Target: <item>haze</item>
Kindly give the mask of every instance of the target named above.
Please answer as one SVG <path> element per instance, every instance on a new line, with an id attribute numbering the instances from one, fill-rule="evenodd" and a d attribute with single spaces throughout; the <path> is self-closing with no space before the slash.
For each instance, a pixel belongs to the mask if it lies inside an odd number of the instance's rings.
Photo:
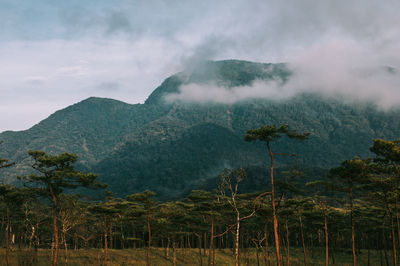
<path id="1" fill-rule="evenodd" d="M 321 92 L 326 95 L 343 94 L 359 99 L 374 100 L 382 107 L 389 108 L 400 104 L 399 74 L 383 71 L 389 67 L 400 70 L 400 20 L 398 14 L 400 2 L 392 0 L 386 1 L 321 1 L 315 0 L 289 1 L 259 0 L 249 1 L 185 1 L 167 0 L 133 1 L 77 0 L 63 1 L 39 0 L 34 1 L 14 0 L 0 0 L 0 113 L 0 131 L 27 129 L 57 110 L 91 96 L 108 97 L 131 103 L 143 102 L 150 93 L 168 76 L 182 70 L 199 60 L 239 59 L 262 62 L 288 62 L 293 69 L 297 70 L 297 75 L 284 90 L 274 90 L 274 84 L 265 92 L 265 84 L 255 83 L 252 97 L 288 97 L 303 91 Z M 233 102 L 250 96 L 246 95 L 228 95 Z"/>

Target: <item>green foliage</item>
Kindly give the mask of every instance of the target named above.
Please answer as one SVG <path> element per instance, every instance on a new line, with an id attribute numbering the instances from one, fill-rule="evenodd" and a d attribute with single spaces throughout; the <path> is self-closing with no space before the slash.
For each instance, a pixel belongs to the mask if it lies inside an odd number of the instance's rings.
<path id="1" fill-rule="evenodd" d="M 9 167 L 15 164 L 16 163 L 8 163 L 10 162 L 6 159 L 2 158 L 0 158 L 0 169 L 3 168 Z M 0 141 L 0 144 L 2 144 L 2 141 Z"/>
<path id="2" fill-rule="evenodd" d="M 373 145 L 370 150 L 379 156 L 396 163 L 400 163 L 400 139 L 399 139 L 392 141 L 385 140 L 381 139 L 374 139 L 373 141 Z"/>
<path id="3" fill-rule="evenodd" d="M 11 141 L 6 145 L 17 145 L 15 159 L 19 158 L 18 149 L 56 139 L 50 152 L 29 150 L 33 172 L 23 177 L 27 187 L 22 189 L 7 185 L 0 185 L 0 213 L 7 229 L 0 238 L 9 244 L 10 226 L 22 246 L 27 250 L 25 257 L 40 253 L 39 247 L 48 250 L 62 232 L 65 247 L 73 245 L 77 248 L 112 248 L 112 253 L 129 248 L 129 253 L 140 254 L 139 258 L 127 259 L 116 264 L 144 264 L 142 248 L 147 245 L 147 262 L 162 265 L 170 263 L 169 250 L 172 241 L 173 250 L 183 247 L 178 255 L 180 265 L 202 261 L 208 248 L 209 262 L 215 252 L 217 265 L 232 264 L 230 248 L 241 246 L 241 261 L 247 260 L 247 264 L 259 264 L 260 249 L 272 244 L 271 221 L 279 232 L 282 255 L 294 265 L 299 264 L 298 258 L 300 242 L 311 253 L 310 263 L 321 264 L 322 259 L 313 253 L 324 246 L 323 238 L 329 236 L 330 252 L 337 255 L 357 244 L 357 248 L 376 249 L 383 252 L 388 262 L 387 250 L 392 247 L 396 255 L 396 245 L 400 240 L 399 224 L 400 176 L 398 168 L 400 161 L 400 140 L 375 139 L 371 152 L 376 153 L 377 158 L 354 157 L 329 170 L 329 179 L 308 182 L 306 187 L 314 189 L 312 197 L 304 190 L 297 178 L 307 179 L 310 175 L 292 167 L 292 158 L 275 158 L 283 170 L 277 181 L 279 192 L 274 194 L 250 181 L 250 188 L 261 192 L 246 193 L 238 188 L 249 179 L 244 168 L 229 170 L 226 166 L 237 168 L 245 166 L 265 179 L 265 146 L 255 141 L 266 142 L 272 160 L 273 155 L 303 156 L 299 163 L 317 169 L 326 168 L 350 154 L 370 155 L 364 145 L 375 137 L 397 137 L 399 122 L 393 119 L 398 113 L 382 113 L 363 105 L 348 106 L 333 100 L 321 99 L 314 95 L 303 95 L 285 102 L 255 100 L 231 105 L 216 104 L 204 105 L 162 102 L 164 95 L 178 90 L 180 85 L 186 82 L 223 85 L 229 87 L 249 85 L 256 80 L 278 78 L 284 83 L 290 75 L 283 65 L 257 64 L 239 61 L 207 62 L 208 63 L 167 79 L 149 98 L 146 104 L 131 106 L 116 101 L 93 98 L 59 112 L 28 131 L 16 133 L 8 132 L 0 135 Z M 76 195 L 65 194 L 81 187 L 102 188 L 95 174 L 78 170 L 87 167 L 96 169 L 118 194 L 129 194 L 125 199 L 115 198 L 112 192 L 106 192 L 105 200 L 94 202 L 83 201 Z M 190 188 L 198 187 L 207 182 L 215 189 L 215 176 L 225 168 L 220 175 L 219 193 L 197 190 L 189 192 Z M 302 131 L 311 130 L 310 145 L 298 145 L 295 141 L 307 139 L 310 134 L 288 130 L 287 122 Z M 160 202 L 155 200 L 159 191 L 163 199 L 188 193 L 189 197 Z M 290 150 L 297 154 L 272 153 L 268 144 L 276 141 L 276 150 Z M 68 148 L 79 150 L 79 155 L 68 153 L 53 155 L 55 151 Z M 85 128 L 83 112 L 88 112 L 91 119 Z M 35 264 L 33 260 L 18 259 L 18 264 Z M 6 159 L 0 159 L 0 168 L 11 166 Z M 359 251 L 359 264 L 366 261 L 365 255 Z M 48 131 L 47 136 L 32 144 L 44 131 Z M 47 226 L 53 217 L 53 236 Z M 194 257 L 191 247 L 199 248 L 198 257 Z M 345 265 L 346 261 L 336 257 L 336 264 Z M 240 136 L 249 128 L 243 139 L 254 143 L 246 144 Z M 98 253 L 94 264 L 99 264 L 102 254 Z M 344 199 L 342 192 L 348 193 L 349 205 Z M 16 165 L 16 172 L 24 170 L 20 163 Z M 130 114 L 129 121 L 117 117 Z M 286 142 L 277 142 L 283 136 L 289 137 Z M 368 257 L 369 263 L 376 264 L 377 260 Z M 274 264 L 274 258 L 265 254 L 267 259 Z M 276 199 L 276 210 L 270 206 Z M 104 105 L 110 114 L 101 111 Z M 156 193 L 146 189 L 155 187 Z M 2 157 L 9 158 L 8 154 L 1 153 Z M 306 115 L 299 115 L 301 109 Z"/>
<path id="4" fill-rule="evenodd" d="M 40 175 L 32 174 L 28 176 L 21 177 L 22 180 L 26 181 L 26 184 L 34 184 L 35 188 L 41 196 L 46 196 L 51 199 L 53 196 L 58 197 L 66 189 L 75 189 L 79 187 L 98 188 L 104 188 L 104 185 L 96 181 L 97 175 L 91 173 L 87 174 L 74 169 L 73 165 L 77 160 L 77 156 L 74 154 L 65 153 L 58 155 L 49 155 L 42 151 L 27 151 L 34 161 L 32 165 L 33 170 L 34 169 L 41 174 Z"/>
<path id="5" fill-rule="evenodd" d="M 13 207 L 16 209 L 19 207 L 15 207 L 21 205 L 24 200 L 29 196 L 28 191 L 21 189 L 6 184 L 0 185 L 0 195 L 1 201 L 7 205 L 9 207 Z"/>
<path id="6" fill-rule="evenodd" d="M 338 181 L 333 184 L 336 190 L 348 192 L 349 190 L 354 188 L 361 184 L 365 184 L 369 182 L 370 168 L 369 168 L 371 160 L 369 159 L 361 159 L 357 157 L 350 160 L 343 161 L 339 167 L 332 168 L 329 173 L 329 177 Z"/>
<path id="7" fill-rule="evenodd" d="M 246 134 L 244 136 L 244 140 L 249 142 L 251 141 L 258 140 L 269 143 L 269 142 L 274 141 L 282 137 L 283 134 L 287 135 L 290 138 L 300 140 L 304 140 L 308 137 L 310 133 L 299 133 L 295 131 L 290 131 L 288 127 L 288 125 L 285 125 L 277 127 L 274 125 L 267 126 L 265 125 L 257 129 L 248 130 Z"/>
<path id="8" fill-rule="evenodd" d="M 315 94 L 302 94 L 286 100 L 260 99 L 249 100 L 231 104 L 200 104 L 180 102 L 167 103 L 163 100 L 165 95 L 178 92 L 181 84 L 195 83 L 204 85 L 215 84 L 228 87 L 249 86 L 257 80 L 285 82 L 290 79 L 291 73 L 284 64 L 265 64 L 231 60 L 202 63 L 168 78 L 150 95 L 145 104 L 132 105 L 109 99 L 91 98 L 58 111 L 29 130 L 17 132 L 2 132 L 0 138 L 5 141 L 1 146 L 0 156 L 18 164 L 13 167 L 3 168 L 0 177 L 5 183 L 16 183 L 15 175 L 27 175 L 31 173 L 30 156 L 26 154 L 26 150 L 42 150 L 48 154 L 73 153 L 78 156 L 75 168 L 87 172 L 97 172 L 100 180 L 110 185 L 110 189 L 120 197 L 148 189 L 155 191 L 159 199 L 170 199 L 186 195 L 193 189 L 212 189 L 219 173 L 225 168 L 245 168 L 249 179 L 241 185 L 250 190 L 252 182 L 261 188 L 267 188 L 264 168 L 267 156 L 261 143 L 246 145 L 242 138 L 243 132 L 266 125 L 288 125 L 301 131 L 311 132 L 307 145 L 299 144 L 292 140 L 274 143 L 274 149 L 301 154 L 298 167 L 308 177 L 324 171 L 353 156 L 365 157 L 372 155 L 368 149 L 373 138 L 396 139 L 400 127 L 399 110 L 382 112 L 371 104 L 360 103 L 346 104 L 340 99 L 327 99 Z M 288 169 L 293 161 L 283 157 L 277 160 L 277 168 Z M 297 137 L 288 131 L 288 136 Z"/>
<path id="9" fill-rule="evenodd" d="M 62 226 L 66 242 L 82 248 L 111 246 L 109 264 L 121 261 L 121 255 L 128 248 L 133 248 L 128 254 L 140 254 L 128 260 L 125 254 L 125 263 L 144 263 L 145 254 L 143 246 L 149 244 L 147 251 L 153 263 L 170 263 L 168 247 L 173 247 L 177 259 L 183 264 L 197 263 L 199 258 L 206 257 L 200 248 L 209 249 L 210 254 L 215 247 L 216 263 L 233 263 L 232 252 L 225 248 L 232 248 L 235 240 L 229 233 L 236 237 L 235 223 L 240 226 L 241 258 L 242 262 L 257 264 L 257 258 L 266 240 L 271 246 L 272 240 L 268 235 L 271 231 L 272 212 L 270 204 L 269 192 L 257 193 L 238 193 L 238 187 L 247 177 L 244 169 L 233 170 L 225 169 L 220 175 L 219 193 L 199 190 L 192 191 L 187 198 L 159 203 L 154 200 L 155 193 L 149 190 L 129 195 L 124 199 L 114 198 L 112 194 L 107 192 L 104 201 L 94 203 L 82 201 L 76 195 L 65 195 L 62 190 L 58 190 L 58 221 Z M 289 247 L 291 264 L 301 264 L 300 235 L 306 237 L 305 247 L 308 253 L 307 263 L 322 264 L 323 230 L 329 229 L 330 254 L 334 254 L 335 264 L 346 265 L 351 259 L 349 255 L 344 256 L 350 248 L 351 230 L 347 224 L 350 217 L 354 217 L 356 242 L 363 243 L 364 248 L 386 252 L 390 247 L 389 238 L 397 238 L 393 221 L 398 212 L 399 189 L 397 176 L 388 160 L 362 159 L 355 157 L 330 170 L 330 178 L 337 181 L 334 187 L 325 180 L 310 182 L 306 186 L 315 188 L 316 194 L 312 197 L 298 195 L 303 192 L 296 188 L 296 179 L 303 174 L 294 168 L 287 172 L 281 186 L 282 195 L 277 198 L 277 212 L 281 236 L 283 257 L 287 260 Z M 45 212 L 28 215 L 26 209 L 44 209 L 48 201 L 36 202 L 36 208 L 30 190 L 17 188 L 3 184 L 0 188 L 0 213 L 4 213 L 4 208 L 13 208 L 11 218 L 17 226 L 17 233 L 26 248 L 31 244 L 29 228 L 41 214 L 40 220 L 49 220 L 50 214 Z M 42 152 L 31 152 L 35 168 L 44 175 L 33 181 L 54 182 L 64 188 L 70 188 L 71 184 L 60 181 L 63 174 L 74 172 L 73 163 L 77 160 L 76 156 L 69 154 L 53 156 Z M 345 192 L 355 188 L 367 191 L 353 195 L 351 213 L 347 209 L 348 205 L 340 201 L 333 202 L 327 195 L 330 190 L 335 189 Z M 377 261 L 372 255 L 368 260 L 365 252 L 357 254 L 359 263 Z M 87 250 L 72 251 L 70 262 L 83 261 L 77 254 L 88 252 Z M 49 229 L 44 226 L 39 232 L 41 239 L 49 239 Z M 97 264 L 103 259 L 102 250 L 91 250 L 97 253 Z M 270 247 L 269 261 L 274 263 L 273 251 Z M 200 249 L 199 257 L 193 254 L 194 246 Z M 206 244 L 211 238 L 211 228 L 216 242 Z M 42 256 L 39 250 L 39 261 L 43 262 L 49 259 Z M 50 247 L 49 241 L 42 244 L 45 249 Z M 384 247 L 374 245 L 377 243 L 384 243 Z M 27 255 L 24 260 L 32 264 Z M 82 239 L 81 244 L 76 244 L 78 239 Z M 199 238 L 199 242 L 194 241 L 194 237 Z"/>

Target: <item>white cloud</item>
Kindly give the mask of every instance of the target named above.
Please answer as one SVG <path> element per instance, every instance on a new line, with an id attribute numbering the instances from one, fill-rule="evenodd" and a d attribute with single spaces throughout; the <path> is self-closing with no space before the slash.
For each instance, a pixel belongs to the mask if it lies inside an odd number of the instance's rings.
<path id="1" fill-rule="evenodd" d="M 378 53 L 375 48 L 367 45 L 361 45 L 352 39 L 349 39 L 342 36 L 332 36 L 298 53 L 291 56 L 290 65 L 293 70 L 296 74 L 288 85 L 293 87 L 298 91 L 306 91 L 317 92 L 329 96 L 341 95 L 353 98 L 351 99 L 373 101 L 382 107 L 387 108 L 400 105 L 400 73 L 393 73 L 387 68 L 391 67 L 400 70 L 400 55 L 393 50 L 391 52 L 391 58 L 387 58 L 385 53 Z"/>
<path id="2" fill-rule="evenodd" d="M 49 115 L 61 107 L 67 106 L 91 96 L 108 97 L 133 103 L 144 102 L 153 89 L 158 85 L 168 76 L 178 71 L 173 65 L 178 52 L 175 46 L 167 42 L 161 42 L 156 39 L 147 38 L 131 42 L 119 40 L 107 40 L 103 39 L 95 40 L 88 39 L 79 41 L 54 40 L 44 41 L 15 41 L 11 43 L 0 43 L 0 95 L 0 104 L 7 114 L 12 114 L 12 118 L 8 116 L 0 117 L 0 132 L 4 130 L 21 130 L 40 121 L 44 116 L 39 114 L 36 118 L 31 109 L 36 103 L 39 110 Z M 118 90 L 106 90 L 104 84 L 118 84 Z M 170 51 L 166 55 L 165 51 Z"/>
<path id="3" fill-rule="evenodd" d="M 330 37 L 306 49 L 294 50 L 288 56 L 288 67 L 293 73 L 288 82 L 283 85 L 275 81 L 256 81 L 250 86 L 235 87 L 231 88 L 221 87 L 214 84 L 186 84 L 181 86 L 179 93 L 170 94 L 166 96 L 166 101 L 181 101 L 201 103 L 226 103 L 230 104 L 251 99 L 266 99 L 279 100 L 288 99 L 300 93 L 308 92 L 317 93 L 328 97 L 341 96 L 350 100 L 372 101 L 384 109 L 400 106 L 400 56 L 393 51 L 390 60 L 380 54 L 376 54 L 370 47 L 363 47 L 353 40 L 337 35 L 332 34 Z"/>
<path id="4" fill-rule="evenodd" d="M 77 0 L 50 2 L 46 0 L 31 1 L 15 0 L 2 0 L 5 4 L 0 7 L 2 22 L 0 26 L 0 104 L 7 107 L 4 111 L 19 117 L 14 119 L 0 117 L 0 132 L 7 129 L 22 129 L 39 121 L 44 116 L 23 115 L 25 109 L 28 114 L 33 103 L 38 102 L 36 109 L 47 108 L 48 116 L 59 106 L 66 106 L 90 96 L 110 97 L 133 103 L 142 102 L 166 77 L 191 65 L 197 60 L 242 59 L 261 62 L 290 62 L 303 74 L 297 77 L 296 87 L 310 87 L 331 93 L 351 86 L 356 97 L 372 98 L 378 89 L 384 93 L 377 95 L 381 105 L 392 105 L 398 102 L 397 78 L 378 72 L 367 78 L 353 78 L 362 74 L 346 74 L 344 70 L 373 69 L 379 66 L 400 66 L 398 48 L 400 44 L 400 20 L 398 13 L 400 2 L 396 0 L 380 1 L 376 0 L 332 1 L 308 0 L 263 0 L 247 1 L 237 0 L 171 1 L 159 0 L 139 1 L 119 0 L 115 1 L 95 0 L 81 1 Z M 244 96 L 238 91 L 227 97 L 233 100 Z M 117 89 L 105 89 L 104 84 L 118 84 Z M 314 79 L 310 79 L 314 71 L 321 71 Z M 273 83 L 269 93 L 276 94 Z M 381 80 L 385 85 L 385 89 L 381 89 Z M 287 86 L 288 95 L 293 90 Z M 254 88 L 253 94 L 261 90 Z M 25 123 L 16 122 L 26 119 Z"/>
<path id="5" fill-rule="evenodd" d="M 221 103 L 230 104 L 250 99 L 263 98 L 283 99 L 286 95 L 282 95 L 282 88 L 275 82 L 256 81 L 252 86 L 242 86 L 229 88 L 218 86 L 215 84 L 189 84 L 181 86 L 179 93 L 172 93 L 165 96 L 165 100 L 168 102 L 175 101 L 179 101 L 197 103 L 205 104 L 210 103 Z"/>

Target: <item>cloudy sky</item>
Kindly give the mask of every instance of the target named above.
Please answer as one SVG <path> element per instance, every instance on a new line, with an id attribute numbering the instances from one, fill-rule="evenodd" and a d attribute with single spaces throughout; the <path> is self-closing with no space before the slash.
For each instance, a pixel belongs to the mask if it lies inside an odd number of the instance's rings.
<path id="1" fill-rule="evenodd" d="M 148 0 L 144 1 L 134 0 L 67 0 L 0 0 L 0 131 L 27 129 L 57 110 L 91 96 L 115 98 L 129 103 L 143 102 L 152 90 L 166 78 L 198 60 L 242 59 L 261 62 L 289 62 L 302 73 L 290 87 L 285 89 L 290 97 L 297 88 L 310 88 L 315 91 L 348 93 L 356 97 L 376 99 L 383 106 L 394 106 L 400 103 L 399 79 L 380 72 L 375 72 L 375 68 L 390 66 L 400 69 L 400 21 L 398 13 L 400 1 L 394 0 L 379 1 L 365 0 L 344 1 L 298 0 Z M 259 83 L 254 90 L 259 90 Z"/>

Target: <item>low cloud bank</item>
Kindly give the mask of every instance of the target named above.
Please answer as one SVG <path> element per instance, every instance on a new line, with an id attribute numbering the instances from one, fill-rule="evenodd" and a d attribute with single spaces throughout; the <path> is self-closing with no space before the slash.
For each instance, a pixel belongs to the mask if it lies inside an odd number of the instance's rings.
<path id="1" fill-rule="evenodd" d="M 400 58 L 392 57 L 388 59 L 381 54 L 377 55 L 370 50 L 362 47 L 357 43 L 344 38 L 330 38 L 305 50 L 295 52 L 289 56 L 288 68 L 294 73 L 284 85 L 279 81 L 257 80 L 250 86 L 234 87 L 230 88 L 218 86 L 214 84 L 186 84 L 181 86 L 179 93 L 170 94 L 166 96 L 166 101 L 182 101 L 200 103 L 226 103 L 230 104 L 251 99 L 264 99 L 281 100 L 288 99 L 300 93 L 316 93 L 328 97 L 340 96 L 350 100 L 365 101 L 371 101 L 385 109 L 400 106 L 400 76 L 398 70 L 398 64 Z"/>
<path id="2" fill-rule="evenodd" d="M 2 22 L 0 29 L 0 103 L 3 113 L 12 114 L 0 117 L 0 131 L 11 129 L 26 129 L 58 109 L 91 96 L 108 97 L 132 103 L 142 102 L 167 77 L 204 60 L 239 59 L 262 62 L 289 62 L 297 74 L 283 88 L 274 83 L 255 82 L 251 88 L 237 88 L 227 91 L 223 88 L 208 89 L 205 94 L 197 95 L 199 88 L 182 87 L 177 99 L 205 102 L 209 101 L 234 102 L 253 97 L 274 98 L 286 98 L 303 91 L 317 91 L 329 95 L 340 93 L 363 99 L 374 98 L 382 107 L 399 104 L 398 79 L 376 69 L 389 65 L 400 69 L 400 21 L 398 13 L 400 0 L 356 0 L 352 1 L 338 0 L 332 1 L 310 0 L 294 1 L 260 0 L 247 1 L 239 0 L 221 1 L 206 0 L 200 1 L 170 1 L 160 0 L 138 1 L 122 0 L 48 1 L 1 0 L 0 15 Z"/>

